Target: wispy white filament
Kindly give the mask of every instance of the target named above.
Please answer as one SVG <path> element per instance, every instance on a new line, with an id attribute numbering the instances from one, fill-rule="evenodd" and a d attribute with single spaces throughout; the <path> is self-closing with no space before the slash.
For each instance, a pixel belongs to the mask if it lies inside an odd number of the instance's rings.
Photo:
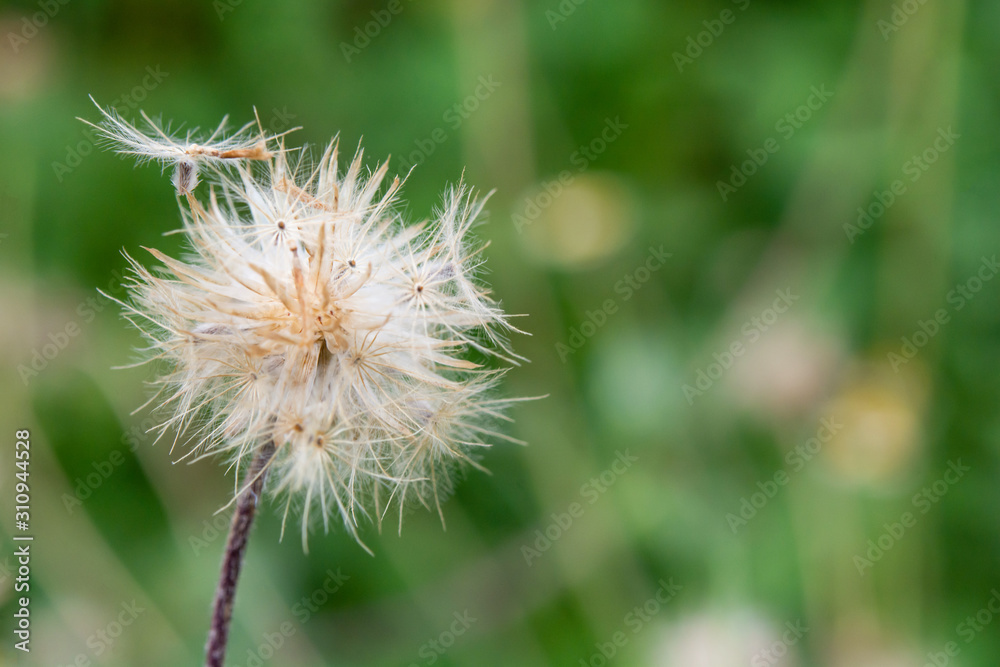
<path id="1" fill-rule="evenodd" d="M 510 400 L 488 397 L 502 371 L 485 369 L 471 360 L 493 355 L 513 361 L 503 335 L 513 328 L 474 275 L 482 262 L 481 248 L 469 246 L 469 233 L 484 205 L 461 186 L 450 190 L 432 220 L 406 226 L 397 211 L 399 178 L 380 191 L 388 165 L 365 175 L 359 150 L 345 173 L 338 173 L 337 141 L 331 143 L 316 167 L 307 168 L 283 142 L 249 126 L 226 138 L 221 127 L 203 141 L 173 138 L 147 118 L 146 132 L 106 111 L 100 129 L 124 153 L 172 166 L 191 254 L 182 261 L 149 249 L 164 266 L 152 272 L 129 256 L 134 273 L 126 315 L 149 339 L 149 359 L 165 361 L 155 401 L 167 411 L 160 432 L 190 433 L 188 455 L 227 454 L 240 470 L 267 441 L 276 445 L 267 482 L 291 504 L 300 506 L 304 542 L 311 519 L 338 515 L 357 538 L 358 519 L 373 512 L 379 522 L 390 504 L 414 498 L 429 507 L 449 491 L 453 463 L 474 463 L 476 449 L 502 434 L 491 429 Z M 208 193 L 195 197 L 200 175 L 207 177 Z"/>

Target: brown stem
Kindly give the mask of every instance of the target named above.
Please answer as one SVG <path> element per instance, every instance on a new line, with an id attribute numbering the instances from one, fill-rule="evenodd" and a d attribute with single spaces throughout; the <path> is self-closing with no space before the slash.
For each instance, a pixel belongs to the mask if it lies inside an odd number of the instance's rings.
<path id="1" fill-rule="evenodd" d="M 252 483 L 242 491 L 238 499 L 226 546 L 219 583 L 216 592 L 210 630 L 206 647 L 206 667 L 223 667 L 224 659 L 237 584 L 246 550 L 249 534 L 254 518 L 258 501 L 267 472 L 266 467 L 274 453 L 274 444 L 268 441 L 257 453 L 251 465 L 248 478 Z"/>

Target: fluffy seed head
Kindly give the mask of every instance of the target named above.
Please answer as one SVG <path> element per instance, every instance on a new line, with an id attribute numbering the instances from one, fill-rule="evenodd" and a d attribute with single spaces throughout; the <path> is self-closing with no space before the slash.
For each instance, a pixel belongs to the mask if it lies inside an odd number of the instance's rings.
<path id="1" fill-rule="evenodd" d="M 470 245 L 469 232 L 484 206 L 462 186 L 449 190 L 433 219 L 416 225 L 404 224 L 398 211 L 399 178 L 380 191 L 388 164 L 366 174 L 360 149 L 344 173 L 338 171 L 338 147 L 335 139 L 312 168 L 279 137 L 249 125 L 226 137 L 222 126 L 205 139 L 172 137 L 147 117 L 143 130 L 104 110 L 100 132 L 123 153 L 171 166 L 191 255 L 179 260 L 149 248 L 163 266 L 152 271 L 126 255 L 133 270 L 126 316 L 149 340 L 147 360 L 163 361 L 155 400 L 166 413 L 159 432 L 190 433 L 188 456 L 224 455 L 241 471 L 269 441 L 277 448 L 269 463 L 269 489 L 286 497 L 285 518 L 291 505 L 301 508 L 304 545 L 311 518 L 339 516 L 356 538 L 359 518 L 373 514 L 380 523 L 389 505 L 413 499 L 440 511 L 440 498 L 449 491 L 455 463 L 475 463 L 475 453 L 489 436 L 509 439 L 492 429 L 510 400 L 489 397 L 502 371 L 486 369 L 471 360 L 494 356 L 515 363 L 503 336 L 513 328 L 475 276 L 482 262 L 481 249 Z M 201 174 L 208 180 L 196 197 Z"/>

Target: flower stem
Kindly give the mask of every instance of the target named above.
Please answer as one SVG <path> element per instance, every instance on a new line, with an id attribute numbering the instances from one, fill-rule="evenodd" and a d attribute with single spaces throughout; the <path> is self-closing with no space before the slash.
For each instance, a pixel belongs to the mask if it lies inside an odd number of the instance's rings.
<path id="1" fill-rule="evenodd" d="M 252 482 L 241 493 L 238 499 L 227 542 L 219 582 L 216 592 L 210 630 L 206 647 L 206 667 L 222 667 L 223 665 L 237 584 L 246 551 L 250 531 L 256 511 L 257 504 L 267 473 L 266 467 L 274 454 L 274 444 L 268 441 L 257 453 L 251 465 L 248 478 Z"/>

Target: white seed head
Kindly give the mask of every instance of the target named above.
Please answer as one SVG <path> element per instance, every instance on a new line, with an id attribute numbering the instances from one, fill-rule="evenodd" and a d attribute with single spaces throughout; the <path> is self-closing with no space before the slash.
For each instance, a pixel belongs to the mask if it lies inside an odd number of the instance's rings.
<path id="1" fill-rule="evenodd" d="M 439 509 L 457 463 L 473 463 L 488 437 L 510 439 L 492 429 L 510 400 L 489 397 L 503 370 L 488 370 L 468 358 L 494 356 L 515 363 L 503 336 L 514 328 L 474 275 L 482 262 L 481 249 L 470 246 L 469 233 L 484 205 L 461 186 L 450 190 L 432 220 L 406 226 L 398 213 L 399 178 L 380 192 L 387 164 L 365 175 L 360 149 L 344 174 L 339 173 L 337 142 L 333 141 L 314 168 L 285 148 L 283 139 L 245 128 L 226 138 L 221 127 L 200 143 L 174 138 L 144 116 L 150 127 L 144 132 L 106 111 L 100 129 L 122 152 L 172 166 L 191 255 L 180 260 L 149 250 L 164 266 L 153 272 L 126 255 L 134 272 L 126 315 L 150 341 L 147 360 L 163 361 L 155 400 L 167 413 L 159 432 L 189 433 L 190 446 L 184 457 L 223 454 L 243 472 L 256 453 L 273 441 L 268 488 L 284 497 L 301 510 L 304 544 L 311 518 L 339 516 L 356 538 L 359 518 L 373 515 L 380 524 L 388 506 L 414 499 Z M 199 172 L 211 183 L 208 194 L 197 199 Z"/>

